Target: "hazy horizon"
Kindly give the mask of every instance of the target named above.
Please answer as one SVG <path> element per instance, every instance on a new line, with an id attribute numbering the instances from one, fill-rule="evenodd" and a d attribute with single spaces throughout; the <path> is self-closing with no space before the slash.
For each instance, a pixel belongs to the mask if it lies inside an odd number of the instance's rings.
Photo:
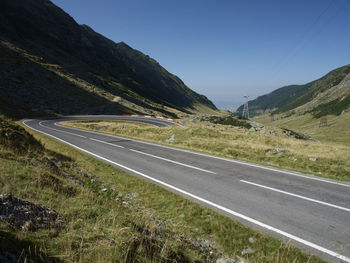
<path id="1" fill-rule="evenodd" d="M 181 78 L 189 87 L 197 92 L 205 95 L 221 108 L 236 107 L 243 103 L 243 95 L 249 95 L 251 99 L 270 92 L 275 89 L 289 84 L 303 84 L 316 79 L 336 68 L 350 63 L 350 35 L 347 34 L 350 24 L 347 13 L 350 13 L 350 0 L 270 1 L 178 1 L 174 2 L 164 1 L 144 1 L 138 0 L 125 2 L 108 0 L 103 1 L 83 0 L 70 1 L 64 0 L 53 0 L 53 2 L 69 14 L 80 24 L 87 24 L 96 31 L 116 42 L 122 41 L 155 59 L 170 72 Z"/>

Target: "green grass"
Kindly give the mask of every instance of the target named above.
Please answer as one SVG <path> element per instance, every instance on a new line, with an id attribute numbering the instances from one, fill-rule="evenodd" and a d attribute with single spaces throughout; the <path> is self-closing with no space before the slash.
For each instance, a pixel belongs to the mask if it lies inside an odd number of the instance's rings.
<path id="1" fill-rule="evenodd" d="M 320 119 L 314 118 L 311 114 L 295 115 L 295 114 L 285 118 L 284 115 L 276 115 L 273 122 L 270 117 L 266 115 L 262 116 L 256 118 L 257 121 L 265 124 L 270 126 L 290 128 L 291 129 L 299 132 L 300 133 L 305 133 L 310 134 L 313 138 L 321 141 L 327 143 L 335 144 L 339 145 L 350 146 L 350 112 L 348 112 L 339 116 L 329 115 L 327 116 L 327 120 L 328 126 L 320 128 L 319 126 L 320 122 Z"/>
<path id="2" fill-rule="evenodd" d="M 223 254 L 231 257 L 240 256 L 243 249 L 250 247 L 255 251 L 243 257 L 251 262 L 322 262 L 317 258 L 306 254 L 277 240 L 254 231 L 229 218 L 142 179 L 123 173 L 111 166 L 41 134 L 28 130 L 45 148 L 29 147 L 27 152 L 17 153 L 18 145 L 6 142 L 0 146 L 0 182 L 1 192 L 10 193 L 17 197 L 53 208 L 63 217 L 63 226 L 61 230 L 40 230 L 36 232 L 29 232 L 13 229 L 1 221 L 0 226 L 0 245 L 13 253 L 21 253 L 28 261 L 37 262 L 59 261 L 68 262 L 215 262 L 216 258 Z M 73 183 L 71 179 L 62 176 L 62 170 L 84 182 L 84 186 Z M 58 160 L 62 163 L 59 170 L 49 169 L 47 163 Z M 212 244 L 214 254 L 210 256 L 209 250 L 201 249 L 199 243 Z M 257 240 L 252 244 L 248 241 L 249 237 L 253 237 Z M 25 134 L 22 129 L 18 129 L 18 133 Z"/>
<path id="3" fill-rule="evenodd" d="M 334 100 L 327 103 L 321 104 L 316 107 L 311 111 L 315 118 L 319 118 L 325 115 L 340 115 L 345 109 L 349 108 L 350 102 L 350 96 L 348 96 L 344 98 L 339 98 Z"/>

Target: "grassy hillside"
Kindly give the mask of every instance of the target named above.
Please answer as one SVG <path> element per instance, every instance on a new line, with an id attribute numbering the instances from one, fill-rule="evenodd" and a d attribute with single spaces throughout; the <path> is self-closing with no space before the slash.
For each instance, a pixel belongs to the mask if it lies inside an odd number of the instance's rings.
<path id="1" fill-rule="evenodd" d="M 281 108 L 285 105 L 296 99 L 301 96 L 306 92 L 312 87 L 312 82 L 304 85 L 291 85 L 282 87 L 268 94 L 259 97 L 253 100 L 249 101 L 249 114 L 253 117 L 257 115 L 260 115 L 266 112 L 266 113 L 273 112 Z M 237 109 L 237 114 L 242 114 L 243 110 L 243 105 Z"/>
<path id="2" fill-rule="evenodd" d="M 291 85 L 280 88 L 266 95 L 261 96 L 256 99 L 249 102 L 250 112 L 251 116 L 262 115 L 260 114 L 272 112 L 274 114 L 282 113 L 293 110 L 300 112 L 311 111 L 314 116 L 319 117 L 328 114 L 339 115 L 344 110 L 348 109 L 350 106 L 350 80 L 350 65 L 346 65 L 330 72 L 323 77 L 319 79 L 303 85 Z M 236 111 L 241 114 L 244 106 L 242 106 Z"/>
<path id="3" fill-rule="evenodd" d="M 350 112 L 347 112 L 339 116 L 335 115 L 327 115 L 327 126 L 319 128 L 321 119 L 315 118 L 312 114 L 292 115 L 288 116 L 287 118 L 285 114 L 276 115 L 273 119 L 270 116 L 266 115 L 255 118 L 255 120 L 259 122 L 269 126 L 280 127 L 284 127 L 296 131 L 300 133 L 306 133 L 311 135 L 315 139 L 325 142 L 335 143 L 350 146 Z"/>
<path id="4" fill-rule="evenodd" d="M 350 65 L 348 65 L 343 67 L 333 70 L 323 77 L 313 82 L 310 89 L 309 89 L 301 96 L 289 102 L 284 106 L 278 109 L 275 113 L 282 113 L 290 110 L 295 109 L 317 98 L 317 95 L 325 93 L 327 90 L 332 88 L 338 85 L 347 77 L 350 72 Z M 342 110 L 346 110 L 350 105 L 349 103 L 350 101 L 348 98 L 345 104 L 341 104 L 338 106 L 339 110 L 333 110 L 331 107 L 335 100 L 343 100 L 342 93 L 337 89 L 333 95 L 333 102 L 327 103 L 322 103 L 322 100 L 311 107 L 311 110 L 317 115 L 321 116 L 328 113 L 331 114 L 341 114 Z M 346 83 L 342 88 L 350 88 L 350 83 Z M 322 99 L 327 101 L 327 98 Z M 316 105 L 320 108 L 315 108 Z"/>
<path id="5" fill-rule="evenodd" d="M 255 262 L 321 262 L 319 258 L 309 256 L 290 246 L 254 231 L 233 220 L 185 199 L 158 186 L 132 176 L 127 175 L 106 164 L 45 136 L 31 131 L 34 137 L 22 128 L 1 116 L 0 121 L 0 197 L 0 256 L 10 257 L 16 262 L 22 260 L 28 262 L 215 262 L 217 258 L 228 257 Z M 7 213 L 14 205 L 16 210 L 16 217 Z M 242 255 L 241 251 L 249 247 L 252 252 Z M 55 222 L 52 215 L 57 215 Z M 45 214 L 45 210 L 51 211 Z"/>
<path id="6" fill-rule="evenodd" d="M 7 104 L 14 107 L 19 106 L 27 111 L 34 110 L 45 113 L 69 114 L 74 113 L 110 113 L 141 112 L 149 114 L 160 114 L 174 117 L 177 112 L 192 112 L 204 107 L 209 110 L 216 110 L 215 105 L 204 96 L 196 93 L 190 89 L 177 77 L 169 72 L 153 59 L 122 42 L 116 43 L 95 32 L 89 27 L 85 25 L 79 25 L 67 14 L 48 0 L 2 0 L 0 4 L 0 53 L 2 73 L 0 80 L 0 94 Z"/>

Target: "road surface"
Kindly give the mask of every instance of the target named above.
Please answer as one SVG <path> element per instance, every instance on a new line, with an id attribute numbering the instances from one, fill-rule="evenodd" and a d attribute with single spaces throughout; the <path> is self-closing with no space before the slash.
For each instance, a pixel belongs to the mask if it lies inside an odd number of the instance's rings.
<path id="1" fill-rule="evenodd" d="M 176 124 L 172 122 L 151 118 L 142 118 L 119 116 L 77 116 L 58 119 L 39 119 L 27 120 L 23 122 L 27 127 L 48 135 L 125 171 L 145 178 L 238 220 L 242 223 L 285 241 L 289 241 L 306 252 L 317 255 L 330 262 L 350 262 L 350 184 L 298 173 L 208 155 L 99 133 L 85 131 L 61 126 L 57 123 L 64 120 L 76 120 L 111 119 L 138 121 L 162 127 Z"/>

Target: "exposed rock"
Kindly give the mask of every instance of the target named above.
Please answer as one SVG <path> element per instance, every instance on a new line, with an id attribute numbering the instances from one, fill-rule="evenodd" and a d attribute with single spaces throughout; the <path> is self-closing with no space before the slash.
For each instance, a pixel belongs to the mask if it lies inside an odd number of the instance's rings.
<path id="1" fill-rule="evenodd" d="M 129 193 L 125 195 L 124 198 L 127 199 L 132 200 L 136 198 L 137 196 L 137 194 L 135 193 Z"/>
<path id="2" fill-rule="evenodd" d="M 194 239 L 182 236 L 177 237 L 184 242 L 185 242 L 189 244 L 199 251 L 202 255 L 206 257 L 206 259 L 211 259 L 210 261 L 212 261 L 212 259 L 215 255 L 219 256 L 223 258 L 224 258 L 222 253 L 219 251 L 217 246 L 216 243 L 207 239 L 201 240 L 203 239 Z"/>
<path id="3" fill-rule="evenodd" d="M 33 225 L 32 221 L 28 220 L 29 221 L 26 221 L 22 227 L 22 230 L 25 231 L 33 231 L 35 230 L 34 223 Z"/>
<path id="4" fill-rule="evenodd" d="M 247 240 L 251 243 L 255 243 L 256 239 L 253 237 L 251 237 Z"/>
<path id="5" fill-rule="evenodd" d="M 62 167 L 62 162 L 61 161 L 57 161 L 56 164 L 57 167 L 60 168 Z"/>
<path id="6" fill-rule="evenodd" d="M 255 252 L 249 247 L 241 251 L 241 255 L 249 254 Z"/>
<path id="7" fill-rule="evenodd" d="M 278 153 L 279 152 L 289 152 L 289 149 L 287 148 L 277 148 L 274 150 Z"/>
<path id="8" fill-rule="evenodd" d="M 60 170 L 59 169 L 56 164 L 52 161 L 46 158 L 46 166 L 51 172 L 56 173 Z"/>
<path id="9" fill-rule="evenodd" d="M 78 179 L 74 176 L 66 172 L 62 171 L 62 173 L 65 177 L 70 179 L 72 180 L 74 184 L 83 185 L 84 185 L 84 182 Z"/>
<path id="10" fill-rule="evenodd" d="M 289 149 L 287 148 L 275 148 L 274 150 L 270 150 L 265 153 L 268 154 L 275 154 L 283 152 L 289 152 Z"/>
<path id="11" fill-rule="evenodd" d="M 252 127 L 257 128 L 263 128 L 264 126 L 262 124 L 254 122 L 248 122 Z"/>
<path id="12" fill-rule="evenodd" d="M 310 157 L 309 160 L 314 162 L 318 160 L 317 159 L 316 157 Z"/>
<path id="13" fill-rule="evenodd" d="M 9 194 L 0 194 L 0 220 L 4 221 L 9 224 L 13 227 L 17 229 L 21 229 L 27 231 L 35 231 L 39 229 L 43 229 L 58 228 L 61 226 L 62 222 L 61 216 L 56 212 L 49 208 L 16 198 Z"/>
<path id="14" fill-rule="evenodd" d="M 170 135 L 172 136 L 164 141 L 166 142 L 170 142 L 170 143 L 174 142 L 175 138 L 175 137 L 174 133 L 173 135 Z"/>
<path id="15" fill-rule="evenodd" d="M 268 130 L 267 129 L 266 134 L 267 134 L 271 135 L 276 136 L 276 133 L 274 131 Z"/>
<path id="16" fill-rule="evenodd" d="M 104 131 L 108 129 L 110 127 L 108 126 L 101 126 L 95 129 L 99 131 Z"/>
<path id="17" fill-rule="evenodd" d="M 295 139 L 307 140 L 307 138 L 300 134 L 296 132 L 286 129 L 282 129 L 283 133 L 287 135 L 289 137 Z"/>
<path id="18" fill-rule="evenodd" d="M 304 133 L 303 134 L 303 135 L 306 140 L 310 140 L 312 138 L 310 134 Z"/>

